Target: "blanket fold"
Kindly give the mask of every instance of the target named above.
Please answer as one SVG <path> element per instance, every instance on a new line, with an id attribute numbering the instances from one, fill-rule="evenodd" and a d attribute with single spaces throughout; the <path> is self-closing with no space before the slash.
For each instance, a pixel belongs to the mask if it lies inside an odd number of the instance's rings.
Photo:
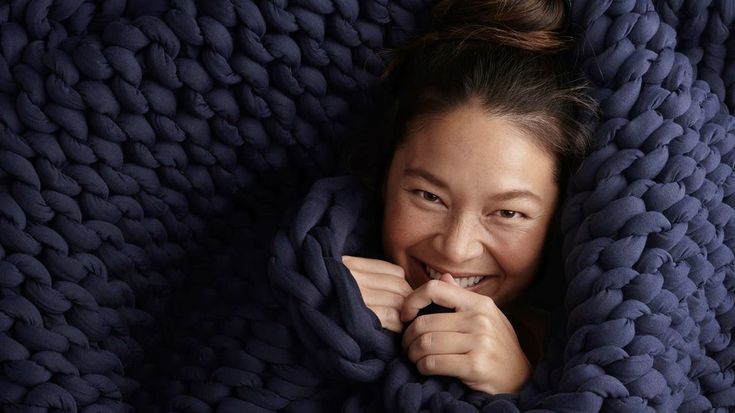
<path id="1" fill-rule="evenodd" d="M 562 218 L 567 289 L 563 308 L 557 313 L 545 360 L 519 395 L 492 395 L 471 391 L 451 377 L 422 377 L 402 354 L 395 334 L 381 330 L 340 258 L 344 254 L 380 258 L 378 205 L 355 179 L 335 176 L 337 151 L 348 134 L 352 118 L 373 108 L 372 92 L 384 65 L 380 50 L 406 42 L 424 29 L 429 2 L 424 0 L 172 1 L 15 0 L 0 4 L 0 411 L 144 412 L 363 412 L 670 411 L 723 413 L 735 409 L 735 211 L 735 141 L 732 3 L 727 1 L 571 1 L 570 26 L 579 33 L 579 64 L 602 108 L 589 156 L 572 178 Z"/>
<path id="2" fill-rule="evenodd" d="M 733 257 L 730 232 L 733 210 L 727 200 L 731 195 L 732 155 L 735 144 L 731 131 L 732 117 L 707 84 L 693 77 L 690 62 L 675 50 L 674 32 L 660 20 L 652 4 L 631 2 L 607 9 L 577 2 L 573 16 L 590 25 L 583 69 L 595 84 L 603 115 L 593 139 L 594 150 L 573 179 L 563 217 L 568 285 L 564 314 L 550 357 L 519 397 L 502 400 L 486 395 L 473 395 L 458 383 L 442 379 L 420 377 L 397 351 L 381 353 L 394 360 L 379 359 L 371 373 L 381 374 L 383 407 L 389 411 L 442 411 L 448 406 L 466 412 L 507 405 L 509 409 L 559 409 L 639 411 L 652 407 L 664 411 L 676 410 L 729 409 L 732 379 L 731 344 L 733 301 Z M 324 205 L 330 198 L 336 211 L 342 209 L 339 193 L 358 190 L 346 179 L 319 182 L 308 196 L 295 222 L 299 236 L 290 239 L 310 260 L 313 255 L 305 250 L 317 246 L 305 241 L 303 224 L 312 225 L 314 240 L 323 237 L 320 252 L 344 253 L 335 237 L 328 237 L 323 226 L 344 225 L 349 228 L 353 221 L 335 219 Z M 375 333 L 357 336 L 335 317 L 329 328 L 341 325 L 349 339 L 328 329 L 334 355 L 360 361 L 371 347 L 360 339 L 380 337 L 375 322 L 361 324 Z M 358 319 L 366 309 L 355 294 L 355 284 L 339 280 L 340 288 L 334 290 L 343 313 Z M 597 27 L 604 21 L 604 40 L 595 43 Z M 613 21 L 628 30 L 617 33 L 609 23 Z M 329 276 L 335 286 L 340 270 Z M 322 202 L 314 214 L 315 197 Z M 275 261 L 281 253 L 276 246 Z M 337 336 L 346 339 L 340 346 Z"/>
<path id="3" fill-rule="evenodd" d="M 289 323 L 302 343 L 302 364 L 310 370 L 317 371 L 329 380 L 346 386 L 345 392 L 350 392 L 344 406 L 345 411 L 416 411 L 429 407 L 434 411 L 478 411 L 478 407 L 486 406 L 517 412 L 514 402 L 517 398 L 509 395 L 494 397 L 469 390 L 458 381 L 441 377 L 423 378 L 401 353 L 398 335 L 381 329 L 379 320 L 364 304 L 355 281 L 341 261 L 341 255 L 375 256 L 379 224 L 376 202 L 371 195 L 354 177 L 337 177 L 320 180 L 314 185 L 287 230 L 281 232 L 275 237 L 268 275 L 275 296 L 284 307 L 283 311 L 288 313 Z M 366 405 L 362 400 L 372 401 Z"/>

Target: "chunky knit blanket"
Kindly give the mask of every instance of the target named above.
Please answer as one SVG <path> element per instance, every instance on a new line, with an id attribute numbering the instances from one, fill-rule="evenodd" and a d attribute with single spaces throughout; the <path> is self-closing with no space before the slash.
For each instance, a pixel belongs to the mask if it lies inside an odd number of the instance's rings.
<path id="1" fill-rule="evenodd" d="M 323 178 L 336 175 L 337 150 L 364 111 L 371 109 L 384 46 L 400 44 L 421 31 L 429 5 L 426 0 L 297 0 L 291 1 L 195 0 L 17 0 L 0 3 L 0 406 L 4 412 L 72 412 L 163 411 L 200 412 L 448 411 L 730 411 L 735 408 L 735 306 L 733 191 L 735 79 L 733 27 L 735 4 L 728 1 L 572 1 L 572 27 L 580 33 L 580 68 L 593 84 L 603 112 L 594 136 L 594 150 L 572 180 L 564 216 L 567 293 L 544 361 L 519 396 L 473 393 L 453 378 L 420 376 L 362 302 L 355 284 L 339 258 L 343 253 L 375 255 L 376 205 L 352 178 Z"/>

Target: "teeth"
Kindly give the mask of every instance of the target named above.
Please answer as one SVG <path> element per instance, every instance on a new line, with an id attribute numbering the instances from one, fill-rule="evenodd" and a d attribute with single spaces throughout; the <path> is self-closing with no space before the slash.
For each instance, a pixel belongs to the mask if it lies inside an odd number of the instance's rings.
<path id="1" fill-rule="evenodd" d="M 463 288 L 467 288 L 475 285 L 479 283 L 485 276 L 474 276 L 472 277 L 455 277 L 455 281 Z M 431 279 L 439 279 L 443 275 L 427 265 L 426 270 Z"/>
<path id="2" fill-rule="evenodd" d="M 484 277 L 485 276 L 477 276 L 473 277 L 469 277 L 455 278 L 455 281 L 463 288 L 467 288 L 475 285 L 479 283 Z"/>
<path id="3" fill-rule="evenodd" d="M 428 275 L 433 279 L 439 279 L 441 276 L 441 274 L 436 271 L 432 268 L 427 265 L 426 268 Z"/>

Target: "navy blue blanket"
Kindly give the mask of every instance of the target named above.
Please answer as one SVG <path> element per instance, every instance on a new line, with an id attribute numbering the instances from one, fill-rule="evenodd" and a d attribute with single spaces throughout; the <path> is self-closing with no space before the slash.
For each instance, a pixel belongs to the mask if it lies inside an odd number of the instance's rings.
<path id="1" fill-rule="evenodd" d="M 452 378 L 419 376 L 362 302 L 353 280 L 338 258 L 342 253 L 375 255 L 376 205 L 352 178 L 317 179 L 338 174 L 336 154 L 361 114 L 373 106 L 383 47 L 401 43 L 421 31 L 429 1 L 339 0 L 252 1 L 248 0 L 111 0 L 18 0 L 0 3 L 0 405 L 5 412 L 230 411 L 621 411 L 727 411 L 735 408 L 735 305 L 733 261 L 735 128 L 730 108 L 735 105 L 732 25 L 735 15 L 732 1 L 572 1 L 571 27 L 580 33 L 580 69 L 593 85 L 603 113 L 593 138 L 595 149 L 572 179 L 564 212 L 567 294 L 547 356 L 519 396 L 473 393 Z"/>

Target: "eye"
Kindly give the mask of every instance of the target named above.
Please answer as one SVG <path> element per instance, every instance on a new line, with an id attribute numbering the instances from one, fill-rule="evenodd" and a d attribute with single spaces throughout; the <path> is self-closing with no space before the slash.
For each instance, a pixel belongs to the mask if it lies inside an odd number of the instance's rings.
<path id="1" fill-rule="evenodd" d="M 498 215 L 503 218 L 511 219 L 513 218 L 520 217 L 521 213 L 511 210 L 498 210 Z"/>
<path id="2" fill-rule="evenodd" d="M 425 200 L 430 202 L 433 203 L 438 203 L 441 201 L 439 197 L 433 193 L 421 190 L 418 190 L 419 195 Z"/>

